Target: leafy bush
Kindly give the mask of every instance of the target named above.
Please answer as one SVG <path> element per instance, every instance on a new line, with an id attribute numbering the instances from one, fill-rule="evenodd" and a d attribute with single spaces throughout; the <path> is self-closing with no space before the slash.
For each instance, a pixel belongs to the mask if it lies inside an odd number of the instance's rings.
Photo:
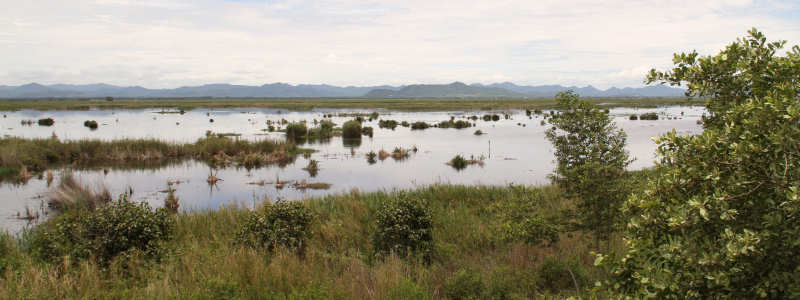
<path id="1" fill-rule="evenodd" d="M 378 254 L 385 255 L 393 253 L 401 257 L 405 257 L 417 254 L 426 260 L 430 259 L 433 247 L 432 231 L 432 218 L 425 201 L 421 199 L 403 196 L 383 203 L 377 213 L 377 231 L 374 238 L 374 245 Z"/>
<path id="2" fill-rule="evenodd" d="M 94 258 L 101 263 L 107 263 L 117 256 L 130 251 L 138 251 L 150 258 L 160 258 L 163 254 L 163 243 L 171 238 L 174 230 L 175 222 L 166 210 L 161 208 L 153 210 L 146 202 L 138 203 L 126 201 L 116 201 L 90 212 L 74 210 L 49 220 L 33 231 L 29 237 L 29 245 L 35 256 L 45 260 L 56 261 L 65 256 L 81 259 Z"/>
<path id="3" fill-rule="evenodd" d="M 43 126 L 52 126 L 54 123 L 54 119 L 50 118 L 45 118 L 43 119 L 39 119 L 38 121 L 38 125 Z"/>
<path id="4" fill-rule="evenodd" d="M 638 120 L 638 116 L 634 114 L 633 114 L 629 116 L 629 120 Z"/>
<path id="5" fill-rule="evenodd" d="M 260 209 L 251 213 L 235 235 L 235 242 L 239 244 L 245 245 L 256 248 L 265 248 L 269 251 L 273 251 L 276 247 L 283 247 L 296 249 L 302 253 L 306 245 L 306 241 L 310 235 L 310 229 L 314 216 L 311 210 L 299 202 L 278 202 L 273 204 L 266 204 Z"/>
<path id="6" fill-rule="evenodd" d="M 360 122 L 353 120 L 352 120 L 345 122 L 343 125 L 343 129 L 342 136 L 345 138 L 361 138 L 362 132 L 362 127 Z"/>
<path id="7" fill-rule="evenodd" d="M 286 133 L 287 137 L 296 138 L 305 137 L 308 132 L 308 130 L 305 123 L 299 122 L 294 122 L 286 125 Z"/>
<path id="8" fill-rule="evenodd" d="M 607 286 L 614 291 L 632 298 L 689 299 L 717 299 L 726 298 L 749 299 L 796 299 L 800 297 L 800 245 L 800 213 L 800 125 L 800 84 L 800 47 L 796 46 L 784 56 L 774 55 L 786 42 L 767 42 L 764 35 L 754 29 L 749 32 L 749 37 L 739 39 L 716 56 L 701 57 L 695 52 L 674 55 L 675 67 L 665 72 L 651 71 L 647 81 L 678 85 L 688 81 L 687 96 L 708 97 L 706 108 L 709 114 L 703 118 L 704 133 L 684 137 L 673 132 L 658 139 L 658 149 L 660 176 L 649 181 L 645 191 L 629 198 L 623 209 L 632 216 L 626 228 L 627 247 L 622 258 L 598 256 L 597 263 L 609 262 L 613 279 Z"/>
<path id="9" fill-rule="evenodd" d="M 451 275 L 445 282 L 444 295 L 447 299 L 481 299 L 485 289 L 485 285 L 481 279 L 480 274 L 467 269 L 460 269 L 460 270 Z"/>
<path id="10" fill-rule="evenodd" d="M 620 205 L 627 195 L 625 180 L 625 169 L 631 163 L 626 147 L 626 134 L 617 128 L 609 116 L 596 106 L 582 100 L 570 90 L 556 94 L 556 100 L 563 109 L 557 114 L 553 113 L 547 117 L 547 122 L 552 126 L 545 131 L 546 138 L 553 144 L 557 165 L 551 177 L 553 182 L 564 190 L 567 197 L 576 199 L 576 210 L 579 228 L 593 231 L 596 238 L 596 247 L 599 246 L 599 240 L 606 240 L 614 230 L 615 222 L 618 218 Z"/>

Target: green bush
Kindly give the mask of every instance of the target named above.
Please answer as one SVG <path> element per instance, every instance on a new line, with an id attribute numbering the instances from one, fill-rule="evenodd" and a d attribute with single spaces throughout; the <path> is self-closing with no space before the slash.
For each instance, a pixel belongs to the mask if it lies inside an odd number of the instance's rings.
<path id="1" fill-rule="evenodd" d="M 360 122 L 353 120 L 352 120 L 345 122 L 343 125 L 343 129 L 342 136 L 345 138 L 361 138 L 362 132 L 362 127 Z"/>
<path id="2" fill-rule="evenodd" d="M 305 123 L 299 122 L 294 122 L 286 125 L 286 133 L 287 137 L 296 138 L 305 137 L 308 132 L 308 130 Z"/>
<path id="3" fill-rule="evenodd" d="M 620 258 L 599 256 L 596 263 L 611 265 L 612 280 L 606 285 L 615 292 L 633 298 L 686 299 L 800 299 L 800 229 L 797 225 L 800 220 L 800 125 L 800 84 L 800 47 L 795 46 L 785 55 L 777 54 L 786 42 L 768 42 L 763 34 L 753 28 L 748 36 L 737 40 L 715 56 L 701 56 L 696 52 L 676 54 L 673 59 L 676 66 L 666 71 L 651 71 L 647 81 L 677 85 L 688 83 L 687 96 L 705 97 L 708 114 L 703 117 L 704 132 L 696 135 L 680 135 L 673 131 L 657 139 L 660 175 L 649 180 L 643 192 L 631 195 L 623 207 L 630 218 L 625 229 L 626 246 Z"/>
<path id="4" fill-rule="evenodd" d="M 385 202 L 377 212 L 377 231 L 374 238 L 375 250 L 381 255 L 387 255 L 392 252 L 401 257 L 418 255 L 429 262 L 433 250 L 432 228 L 432 217 L 425 201 L 419 198 L 401 197 Z"/>
<path id="5" fill-rule="evenodd" d="M 460 270 L 451 275 L 445 282 L 444 292 L 444 296 L 448 299 L 460 300 L 461 299 L 481 299 L 485 289 L 485 285 L 481 279 L 480 274 L 467 269 L 460 269 Z"/>
<path id="6" fill-rule="evenodd" d="M 235 242 L 239 244 L 245 245 L 256 248 L 265 248 L 269 251 L 273 251 L 276 247 L 283 247 L 296 249 L 302 253 L 306 245 L 306 241 L 310 235 L 311 224 L 314 219 L 313 212 L 308 208 L 299 202 L 282 202 L 271 204 L 266 204 L 260 209 L 251 213 L 235 235 Z"/>
<path id="7" fill-rule="evenodd" d="M 49 220 L 33 231 L 29 237 L 29 245 L 35 257 L 50 261 L 58 261 L 61 257 L 68 256 L 79 259 L 94 258 L 104 264 L 119 255 L 131 251 L 138 251 L 150 258 L 160 258 L 164 253 L 163 243 L 171 238 L 174 230 L 175 221 L 165 209 L 161 208 L 153 210 L 146 202 L 137 203 L 126 201 L 116 201 L 90 212 L 77 210 L 73 210 Z"/>

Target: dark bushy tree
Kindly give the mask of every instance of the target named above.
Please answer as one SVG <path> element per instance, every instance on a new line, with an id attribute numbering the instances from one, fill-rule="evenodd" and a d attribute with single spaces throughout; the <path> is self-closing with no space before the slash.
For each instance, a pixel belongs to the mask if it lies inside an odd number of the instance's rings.
<path id="1" fill-rule="evenodd" d="M 594 231 L 598 240 L 607 239 L 614 229 L 614 222 L 617 218 L 620 205 L 627 195 L 623 181 L 626 167 L 630 164 L 629 153 L 625 150 L 626 134 L 617 128 L 606 112 L 587 102 L 580 100 L 579 96 L 570 91 L 556 94 L 556 99 L 562 110 L 547 117 L 547 122 L 552 125 L 545 133 L 548 140 L 553 144 L 557 164 L 555 172 L 551 176 L 552 182 L 561 187 L 566 195 L 577 200 L 576 214 L 579 228 Z"/>
<path id="2" fill-rule="evenodd" d="M 623 207 L 632 216 L 627 227 L 627 248 L 621 260 L 599 256 L 598 262 L 606 261 L 611 267 L 613 279 L 608 285 L 621 295 L 636 298 L 679 299 L 763 298 L 790 299 L 800 298 L 800 167 L 800 49 L 796 46 L 784 56 L 776 56 L 785 42 L 768 42 L 761 32 L 751 30 L 748 37 L 739 39 L 717 55 L 701 57 L 695 52 L 675 55 L 675 68 L 665 72 L 651 71 L 647 81 L 688 85 L 688 96 L 708 96 L 707 109 L 710 115 L 704 119 L 705 131 L 699 135 L 679 136 L 674 131 L 658 139 L 661 175 L 650 181 L 644 193 L 632 196 Z"/>

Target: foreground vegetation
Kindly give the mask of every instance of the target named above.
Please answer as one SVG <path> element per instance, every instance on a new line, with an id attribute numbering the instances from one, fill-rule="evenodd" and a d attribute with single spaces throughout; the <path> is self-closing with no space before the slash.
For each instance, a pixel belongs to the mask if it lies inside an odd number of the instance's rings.
<path id="1" fill-rule="evenodd" d="M 189 110 L 195 108 L 232 108 L 241 107 L 282 109 L 298 111 L 305 111 L 317 108 L 329 108 L 340 109 L 344 108 L 361 109 L 388 109 L 402 111 L 482 110 L 525 109 L 533 110 L 554 108 L 558 106 L 553 98 L 537 99 L 375 99 L 358 98 L 344 99 L 327 99 L 323 98 L 305 99 L 217 99 L 204 98 L 200 99 L 116 99 L 112 102 L 101 99 L 32 99 L 0 100 L 0 111 L 11 111 L 25 109 L 50 110 L 124 109 L 165 108 L 173 108 L 177 110 Z M 602 104 L 607 107 L 654 107 L 664 105 L 685 105 L 689 104 L 702 105 L 702 101 L 688 101 L 684 98 L 598 98 L 587 100 L 594 104 Z"/>
<path id="2" fill-rule="evenodd" d="M 179 144 L 150 139 L 126 139 L 109 141 L 95 140 L 61 140 L 56 137 L 43 139 L 29 139 L 10 137 L 0 138 L 0 178 L 25 180 L 50 168 L 67 164 L 112 166 L 116 164 L 146 163 L 194 158 L 208 163 L 213 166 L 237 166 L 252 168 L 270 164 L 286 164 L 292 161 L 298 153 L 310 151 L 296 147 L 292 142 L 267 140 L 253 141 L 234 139 L 209 133 L 206 137 L 189 144 Z"/>
<path id="3" fill-rule="evenodd" d="M 54 217 L 17 239 L 0 234 L 0 298 L 28 299 L 165 298 L 231 299 L 291 298 L 296 299 L 384 299 L 467 298 L 518 299 L 552 296 L 586 295 L 595 281 L 604 276 L 592 267 L 591 236 L 582 232 L 566 232 L 562 212 L 572 205 L 555 186 L 536 187 L 514 186 L 500 187 L 436 185 L 415 190 L 334 195 L 292 203 L 268 204 L 252 211 L 242 207 L 224 207 L 219 210 L 173 214 L 117 199 L 96 209 L 79 206 Z"/>

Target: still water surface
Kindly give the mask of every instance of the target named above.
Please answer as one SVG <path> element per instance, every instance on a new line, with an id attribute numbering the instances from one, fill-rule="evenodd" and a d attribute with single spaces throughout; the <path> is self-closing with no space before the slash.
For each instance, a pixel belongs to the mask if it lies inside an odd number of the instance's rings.
<path id="1" fill-rule="evenodd" d="M 377 119 L 363 124 L 374 128 L 374 138 L 364 137 L 359 146 L 344 142 L 342 138 L 335 137 L 326 142 L 309 143 L 302 146 L 318 150 L 308 158 L 300 156 L 293 164 L 256 169 L 230 168 L 212 170 L 204 163 L 191 160 L 155 167 L 136 169 L 111 169 L 107 175 L 101 169 L 79 170 L 57 170 L 56 179 L 61 172 L 72 172 L 81 182 L 94 187 L 107 186 L 114 196 L 132 188 L 134 200 L 146 201 L 155 206 L 162 206 L 168 181 L 182 181 L 174 186 L 182 211 L 214 209 L 222 205 L 236 204 L 250 207 L 266 199 L 294 200 L 356 189 L 363 191 L 402 189 L 439 183 L 500 185 L 515 184 L 546 184 L 554 166 L 552 148 L 544 136 L 545 126 L 541 125 L 542 117 L 534 115 L 529 118 L 523 110 L 500 111 L 397 112 L 380 110 L 380 118 L 411 122 L 424 121 L 431 123 L 489 113 L 502 115 L 499 121 L 474 121 L 478 125 L 465 129 L 440 129 L 414 130 L 399 126 L 394 130 L 378 128 Z M 370 112 L 362 110 L 317 110 L 305 112 L 265 109 L 196 109 L 180 114 L 161 114 L 159 109 L 140 110 L 52 111 L 27 110 L 1 113 L 8 116 L 0 120 L 0 135 L 30 138 L 47 138 L 54 134 L 61 139 L 94 139 L 151 138 L 188 144 L 204 136 L 207 130 L 219 133 L 239 133 L 243 139 L 284 139 L 284 133 L 265 131 L 267 120 L 310 121 L 321 120 L 324 114 L 334 114 L 333 121 L 339 125 L 352 117 L 336 116 L 341 113 Z M 651 109 L 617 108 L 609 110 L 615 121 L 628 135 L 628 149 L 635 160 L 630 169 L 639 169 L 653 165 L 656 145 L 651 138 L 674 129 L 681 134 L 694 134 L 702 131 L 697 121 L 704 111 L 702 107 L 671 106 Z M 45 212 L 42 208 L 50 188 L 45 180 L 33 178 L 26 184 L 0 183 L 0 228 L 17 231 L 26 225 L 26 221 L 16 219 L 17 213 L 25 214 L 25 210 Z M 404 160 L 386 159 L 370 165 L 365 157 L 368 152 L 384 149 L 390 153 L 395 147 L 410 148 L 415 147 L 419 150 Z M 256 185 L 247 183 L 259 181 L 274 182 L 278 177 L 282 181 L 300 181 L 328 183 L 332 186 L 326 190 L 297 190 L 289 184 L 279 190 L 274 184 Z M 467 157 L 485 158 L 483 166 L 473 165 L 459 171 L 445 164 L 457 154 Z M 661 116 L 657 121 L 630 121 L 628 115 L 655 112 Z M 310 158 L 319 161 L 321 171 L 313 177 L 304 169 Z M 52 117 L 56 123 L 50 127 L 36 125 L 36 119 Z M 210 187 L 206 180 L 211 171 L 223 180 Z M 85 120 L 96 120 L 100 125 L 96 131 L 82 126 Z M 21 120 L 34 120 L 33 126 L 21 126 Z M 479 129 L 487 134 L 478 136 L 473 133 Z M 505 113 L 510 114 L 510 119 L 502 118 Z"/>

